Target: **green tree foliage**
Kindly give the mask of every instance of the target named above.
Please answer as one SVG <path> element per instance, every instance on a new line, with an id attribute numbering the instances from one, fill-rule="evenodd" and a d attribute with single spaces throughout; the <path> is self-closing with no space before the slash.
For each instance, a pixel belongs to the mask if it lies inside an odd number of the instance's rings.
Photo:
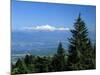
<path id="1" fill-rule="evenodd" d="M 28 73 L 33 73 L 34 71 L 34 66 L 35 56 L 30 55 L 32 54 L 27 54 L 23 60 L 23 61 L 28 69 L 29 70 Z"/>
<path id="2" fill-rule="evenodd" d="M 52 59 L 52 63 L 51 64 L 53 69 L 51 70 L 56 71 L 63 71 L 65 66 L 65 52 L 62 46 L 62 43 L 60 41 L 57 51 L 57 55 L 56 53 Z"/>
<path id="3" fill-rule="evenodd" d="M 45 57 L 40 57 L 38 56 L 35 61 L 35 72 L 39 73 L 42 72 L 48 72 L 48 59 Z"/>
<path id="4" fill-rule="evenodd" d="M 15 65 L 14 72 L 17 74 L 23 74 L 28 73 L 28 70 L 24 62 L 20 59 L 18 59 Z"/>
<path id="5" fill-rule="evenodd" d="M 88 31 L 86 25 L 82 19 L 81 20 L 81 16 L 80 13 L 75 23 L 74 24 L 74 28 L 75 29 L 71 30 L 72 36 L 69 40 L 69 50 L 68 48 L 69 52 L 68 58 L 67 62 L 69 67 L 69 70 L 79 70 L 94 68 L 93 66 L 92 59 L 93 49 L 90 39 L 88 37 Z"/>
<path id="6" fill-rule="evenodd" d="M 28 64 L 26 65 L 31 64 L 32 64 L 33 60 L 33 59 L 32 55 L 26 55 L 24 59 L 25 64 Z"/>

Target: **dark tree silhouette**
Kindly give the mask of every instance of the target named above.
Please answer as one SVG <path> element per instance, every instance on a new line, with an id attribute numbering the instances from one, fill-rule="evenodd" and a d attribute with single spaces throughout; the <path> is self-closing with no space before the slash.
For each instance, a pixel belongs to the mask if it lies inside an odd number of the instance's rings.
<path id="1" fill-rule="evenodd" d="M 86 25 L 82 19 L 81 18 L 81 14 L 79 14 L 78 18 L 77 18 L 75 23 L 74 24 L 74 28 L 75 29 L 71 30 L 72 36 L 69 40 L 69 47 L 68 51 L 69 49 L 68 61 L 67 59 L 68 63 L 67 61 L 69 68 L 69 70 L 74 70 L 89 69 L 91 64 L 91 66 L 93 66 L 92 61 L 92 53 L 91 52 L 93 51 L 93 47 L 92 47 L 90 39 L 88 37 L 88 31 Z"/>
<path id="2" fill-rule="evenodd" d="M 38 56 L 35 61 L 35 72 L 39 73 L 44 72 L 48 72 L 48 59 L 45 57 L 40 57 Z"/>
<path id="3" fill-rule="evenodd" d="M 57 51 L 57 55 L 56 53 L 52 59 L 53 71 L 63 71 L 65 66 L 65 52 L 62 46 L 62 43 L 60 41 Z"/>

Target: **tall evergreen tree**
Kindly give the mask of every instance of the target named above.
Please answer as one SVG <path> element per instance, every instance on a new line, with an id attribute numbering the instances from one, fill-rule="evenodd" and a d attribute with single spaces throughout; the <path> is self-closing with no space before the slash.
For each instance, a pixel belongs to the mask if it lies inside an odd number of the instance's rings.
<path id="1" fill-rule="evenodd" d="M 63 71 L 64 70 L 65 62 L 65 52 L 62 46 L 62 43 L 60 41 L 57 51 L 57 55 L 56 53 L 52 59 L 53 71 Z"/>
<path id="2" fill-rule="evenodd" d="M 27 54 L 23 60 L 25 64 L 29 71 L 27 72 L 31 73 L 34 72 L 34 68 L 35 56 L 31 55 L 32 54 Z"/>
<path id="3" fill-rule="evenodd" d="M 37 58 L 36 58 L 34 66 L 35 66 L 35 72 L 39 73 L 44 72 L 48 72 L 48 59 L 45 57 L 41 57 L 37 56 Z"/>
<path id="4" fill-rule="evenodd" d="M 23 74 L 28 73 L 28 70 L 24 62 L 20 59 L 18 59 L 15 65 L 15 69 L 13 70 L 15 70 L 15 74 Z"/>
<path id="5" fill-rule="evenodd" d="M 33 56 L 31 55 L 26 55 L 24 59 L 24 61 L 26 65 L 31 64 L 32 64 L 33 60 Z"/>
<path id="6" fill-rule="evenodd" d="M 82 19 L 81 18 L 81 14 L 79 14 L 78 18 L 77 18 L 75 23 L 74 24 L 74 28 L 75 29 L 71 30 L 72 36 L 69 40 L 69 50 L 68 48 L 69 51 L 68 60 L 67 60 L 69 68 L 69 70 L 78 70 L 85 69 L 89 69 L 90 66 L 88 65 L 91 64 L 92 57 L 90 56 L 92 56 L 91 52 L 93 49 L 92 50 L 92 45 L 89 43 L 91 42 L 88 37 L 88 31 L 86 25 Z"/>
<path id="7" fill-rule="evenodd" d="M 64 70 L 65 62 L 65 52 L 62 46 L 62 43 L 60 42 L 58 47 L 57 54 L 59 61 L 59 70 L 62 71 Z"/>

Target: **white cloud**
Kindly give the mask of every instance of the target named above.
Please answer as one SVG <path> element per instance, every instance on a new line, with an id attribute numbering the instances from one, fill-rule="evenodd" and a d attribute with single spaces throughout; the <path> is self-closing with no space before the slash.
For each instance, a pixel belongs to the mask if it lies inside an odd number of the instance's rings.
<path id="1" fill-rule="evenodd" d="M 28 27 L 24 27 L 24 30 L 37 30 L 48 31 L 52 31 L 59 30 L 60 31 L 69 30 L 69 28 L 61 27 L 57 27 L 49 25 L 39 25 L 41 26 L 36 26 Z"/>

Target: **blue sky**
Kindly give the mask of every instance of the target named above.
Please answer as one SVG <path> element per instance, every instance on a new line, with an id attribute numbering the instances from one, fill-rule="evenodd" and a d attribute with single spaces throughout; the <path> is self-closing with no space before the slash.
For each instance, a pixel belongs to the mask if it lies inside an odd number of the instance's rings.
<path id="1" fill-rule="evenodd" d="M 17 30 L 25 28 L 25 27 L 29 27 L 31 29 L 30 27 L 33 27 L 38 29 L 44 26 L 45 29 L 46 26 L 50 28 L 50 26 L 52 26 L 51 28 L 56 28 L 54 29 L 59 28 L 57 29 L 63 28 L 61 29 L 65 28 L 69 28 L 69 29 L 73 28 L 73 22 L 74 24 L 75 20 L 78 16 L 79 12 L 82 14 L 82 18 L 85 22 L 89 30 L 93 30 L 93 31 L 95 30 L 96 20 L 96 7 L 94 6 L 90 6 L 78 5 L 64 4 L 48 3 L 31 2 L 25 2 L 17 1 L 13 0 L 12 3 L 12 30 Z M 41 27 L 36 27 L 39 26 Z"/>

